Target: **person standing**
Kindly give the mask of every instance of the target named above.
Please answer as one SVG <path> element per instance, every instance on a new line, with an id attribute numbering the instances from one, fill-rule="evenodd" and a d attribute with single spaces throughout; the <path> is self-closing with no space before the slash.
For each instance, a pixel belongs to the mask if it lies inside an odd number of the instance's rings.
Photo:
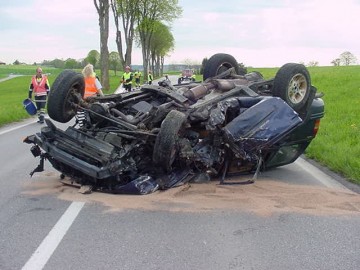
<path id="1" fill-rule="evenodd" d="M 125 71 L 122 77 L 122 80 L 123 86 L 127 92 L 131 92 L 132 86 L 133 75 L 131 71 L 129 70 L 131 70 L 130 66 L 126 66 L 125 69 Z"/>
<path id="2" fill-rule="evenodd" d="M 82 71 L 83 77 L 84 75 L 85 86 L 84 99 L 88 97 L 97 95 L 104 96 L 103 92 L 102 91 L 102 86 L 100 82 L 96 76 L 93 65 L 91 64 L 87 64 Z"/>
<path id="3" fill-rule="evenodd" d="M 135 84 L 137 88 L 140 87 L 140 81 L 141 75 L 142 75 L 140 71 L 136 70 L 138 71 L 135 71 L 134 76 L 135 80 Z"/>
<path id="4" fill-rule="evenodd" d="M 39 66 L 36 70 L 36 74 L 32 77 L 29 89 L 29 99 L 32 99 L 32 95 L 34 92 L 34 97 L 36 105 L 38 117 L 38 123 L 44 123 L 45 111 L 47 96 L 50 90 L 50 84 L 49 84 L 47 76 L 43 74 L 42 70 Z"/>
<path id="5" fill-rule="evenodd" d="M 99 80 L 94 71 L 94 68 L 92 64 L 88 64 L 83 68 L 82 73 L 84 77 L 85 87 L 83 98 L 84 99 L 85 99 L 89 97 L 100 95 L 100 96 L 104 96 L 103 92 L 102 91 L 102 86 Z M 84 124 L 85 117 L 85 113 L 82 108 L 78 108 L 75 116 L 76 120 L 76 122 L 81 128 Z"/>
<path id="6" fill-rule="evenodd" d="M 151 85 L 152 85 L 153 77 L 152 73 L 153 72 L 149 71 L 148 76 L 148 84 Z"/>

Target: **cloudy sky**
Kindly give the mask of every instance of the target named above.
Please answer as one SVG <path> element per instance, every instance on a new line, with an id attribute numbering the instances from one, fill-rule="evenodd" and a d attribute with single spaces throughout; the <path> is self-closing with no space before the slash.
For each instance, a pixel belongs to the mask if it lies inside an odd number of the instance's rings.
<path id="1" fill-rule="evenodd" d="M 344 51 L 349 51 L 356 56 L 360 64 L 360 0 L 254 0 L 250 1 L 236 0 L 219 1 L 199 0 L 179 0 L 179 4 L 183 9 L 182 17 L 174 21 L 171 27 L 176 47 L 164 64 L 182 63 L 188 59 L 198 63 L 216 53 L 228 53 L 234 55 L 237 60 L 248 66 L 261 67 L 276 67 L 288 62 L 302 62 L 306 64 L 312 61 L 318 61 L 320 65 L 328 65 Z M 74 58 L 79 59 L 84 58 L 91 49 L 99 50 L 99 37 L 98 16 L 92 0 L 53 0 L 49 1 L 31 0 L 0 1 L 0 61 L 11 64 L 16 60 L 28 63 L 40 62 L 46 60 Z M 116 51 L 114 27 L 110 24 L 109 51 Z M 133 64 L 142 64 L 141 51 L 136 48 L 133 54 Z"/>

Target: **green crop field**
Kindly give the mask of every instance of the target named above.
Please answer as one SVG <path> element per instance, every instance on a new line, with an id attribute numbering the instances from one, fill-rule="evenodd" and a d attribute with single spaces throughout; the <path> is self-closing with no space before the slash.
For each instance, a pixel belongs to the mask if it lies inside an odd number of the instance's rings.
<path id="1" fill-rule="evenodd" d="M 360 122 L 359 118 L 360 114 L 360 66 L 342 66 L 338 67 L 308 67 L 312 79 L 312 83 L 319 91 L 324 93 L 325 109 L 325 115 L 321 122 L 318 134 L 306 151 L 306 156 L 315 160 L 336 172 L 341 174 L 351 181 L 360 184 Z M 29 117 L 22 106 L 22 100 L 27 97 L 30 78 L 35 72 L 35 66 L 16 67 L 12 66 L 0 66 L 0 79 L 10 74 L 21 74 L 26 75 L 2 82 L 0 82 L 0 99 L 3 103 L 0 107 L 0 126 Z M 279 68 L 261 68 L 257 69 L 249 69 L 249 71 L 256 70 L 261 72 L 266 79 L 274 77 Z M 120 71 L 116 76 L 111 73 L 110 80 L 110 91 L 107 93 L 112 93 L 120 83 Z M 52 83 L 61 70 L 43 67 L 43 72 L 50 73 L 49 78 L 50 85 Z"/>

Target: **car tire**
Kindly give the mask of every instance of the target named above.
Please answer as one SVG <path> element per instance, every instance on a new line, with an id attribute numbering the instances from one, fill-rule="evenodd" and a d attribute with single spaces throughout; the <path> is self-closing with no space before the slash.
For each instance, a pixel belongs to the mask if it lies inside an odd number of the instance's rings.
<path id="1" fill-rule="evenodd" d="M 221 53 L 213 55 L 209 58 L 205 65 L 203 75 L 203 80 L 205 80 L 208 78 L 213 77 L 220 74 L 225 71 L 233 67 L 235 68 L 235 70 L 236 74 L 240 74 L 240 69 L 238 63 L 234 57 L 228 54 Z"/>
<path id="2" fill-rule="evenodd" d="M 53 84 L 50 92 L 48 98 L 47 107 L 48 113 L 50 118 L 61 123 L 65 123 L 69 121 L 74 117 L 76 113 L 76 109 L 74 108 L 73 103 L 78 104 L 84 94 L 85 88 L 85 84 L 83 75 L 79 73 L 75 72 L 71 70 L 64 70 L 55 80 Z"/>
<path id="3" fill-rule="evenodd" d="M 274 84 L 273 95 L 282 98 L 290 107 L 296 111 L 300 111 L 307 103 L 308 99 L 310 95 L 311 85 L 311 81 L 309 73 L 305 66 L 301 64 L 291 63 L 287 63 L 280 68 L 276 75 L 274 79 Z"/>
<path id="4" fill-rule="evenodd" d="M 179 137 L 179 132 L 182 126 L 186 119 L 186 117 L 184 113 L 175 110 L 171 110 L 167 115 L 163 121 L 159 132 L 156 139 L 153 152 L 153 162 L 157 165 L 161 166 L 166 172 L 170 172 L 172 168 L 172 165 L 176 157 L 177 151 L 177 144 Z"/>

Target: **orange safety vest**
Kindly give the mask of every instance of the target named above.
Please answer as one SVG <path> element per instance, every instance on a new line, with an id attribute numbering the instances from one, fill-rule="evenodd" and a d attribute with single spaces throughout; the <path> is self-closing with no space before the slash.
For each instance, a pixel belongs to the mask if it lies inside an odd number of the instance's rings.
<path id="1" fill-rule="evenodd" d="M 32 79 L 33 91 L 35 94 L 35 96 L 42 96 L 47 95 L 46 82 L 47 84 L 47 78 L 44 74 L 39 82 L 36 77 L 37 76 L 33 76 Z"/>
<path id="2" fill-rule="evenodd" d="M 85 87 L 84 98 L 86 98 L 90 96 L 96 95 L 97 94 L 97 90 L 95 82 L 96 81 L 96 77 L 86 77 L 88 78 L 84 78 L 85 82 Z"/>

